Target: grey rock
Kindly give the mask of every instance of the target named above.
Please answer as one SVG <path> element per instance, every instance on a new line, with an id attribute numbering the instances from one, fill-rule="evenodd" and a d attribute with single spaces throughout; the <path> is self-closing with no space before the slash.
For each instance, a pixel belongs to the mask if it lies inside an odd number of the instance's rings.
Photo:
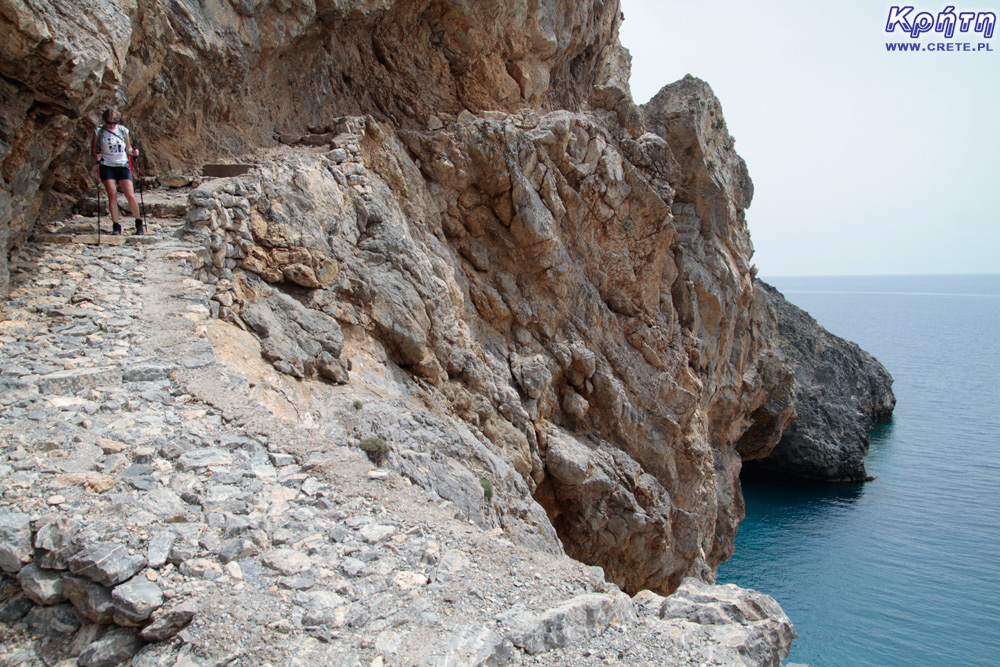
<path id="1" fill-rule="evenodd" d="M 243 533 L 252 528 L 252 524 L 247 518 L 230 514 L 226 516 L 223 532 L 223 538 L 230 538 L 235 537 Z"/>
<path id="2" fill-rule="evenodd" d="M 224 543 L 218 551 L 219 556 L 224 563 L 228 563 L 235 560 L 251 557 L 259 554 L 260 550 L 259 546 L 251 540 L 244 538 L 235 538 Z"/>
<path id="3" fill-rule="evenodd" d="M 114 611 L 111 589 L 82 577 L 72 576 L 65 576 L 63 580 L 64 584 L 63 592 L 65 596 L 79 613 L 92 622 L 104 625 L 112 622 Z"/>
<path id="4" fill-rule="evenodd" d="M 204 467 L 230 465 L 232 464 L 232 455 L 223 449 L 206 448 L 186 451 L 178 457 L 177 461 L 183 470 L 190 470 Z"/>
<path id="5" fill-rule="evenodd" d="M 373 524 L 364 526 L 358 531 L 360 537 L 365 541 L 374 544 L 389 539 L 396 531 L 395 527 L 385 525 Z"/>
<path id="6" fill-rule="evenodd" d="M 66 569 L 68 565 L 68 560 L 78 549 L 75 538 L 81 527 L 80 521 L 75 517 L 60 517 L 39 527 L 35 535 L 34 544 L 37 550 L 37 562 L 42 568 L 57 569 Z"/>
<path id="7" fill-rule="evenodd" d="M 439 583 L 446 583 L 451 581 L 464 569 L 468 566 L 470 562 L 468 556 L 460 550 L 450 549 L 442 556 L 439 564 L 432 574 L 432 580 Z"/>
<path id="8" fill-rule="evenodd" d="M 0 623 L 12 625 L 23 618 L 35 605 L 26 595 L 16 595 L 0 603 Z"/>
<path id="9" fill-rule="evenodd" d="M 5 509 L 0 512 L 0 568 L 15 575 L 30 558 L 32 554 L 31 533 L 31 520 L 28 514 L 16 512 L 10 512 Z"/>
<path id="10" fill-rule="evenodd" d="M 159 380 L 167 378 L 172 371 L 177 367 L 174 364 L 154 362 L 148 363 L 137 364 L 125 368 L 122 374 L 123 380 L 127 382 L 145 382 Z"/>
<path id="11" fill-rule="evenodd" d="M 307 572 L 302 574 L 278 578 L 278 585 L 283 588 L 291 590 L 301 591 L 313 588 L 317 582 L 315 575 L 311 572 Z"/>
<path id="12" fill-rule="evenodd" d="M 133 460 L 138 464 L 150 464 L 154 459 L 157 451 L 151 447 L 141 447 L 136 449 L 133 455 Z"/>
<path id="13" fill-rule="evenodd" d="M 70 604 L 65 603 L 52 606 L 37 606 L 30 610 L 23 620 L 32 634 L 48 637 L 57 637 L 69 635 L 77 631 L 81 625 L 81 618 Z"/>
<path id="14" fill-rule="evenodd" d="M 284 548 L 279 548 L 266 553 L 262 558 L 263 564 L 285 575 L 293 575 L 303 572 L 311 567 L 311 561 L 307 555 L 292 549 Z"/>
<path id="15" fill-rule="evenodd" d="M 889 420 L 895 404 L 891 376 L 880 362 L 855 344 L 829 333 L 805 312 L 790 303 L 773 287 L 757 279 L 755 284 L 777 316 L 779 333 L 778 348 L 781 359 L 792 372 L 796 420 L 782 433 L 780 441 L 766 457 L 746 462 L 745 469 L 751 475 L 794 477 L 834 482 L 861 482 L 868 478 L 864 458 L 869 446 L 869 432 L 877 423 Z"/>
<path id="16" fill-rule="evenodd" d="M 147 551 L 147 556 L 148 566 L 155 569 L 161 568 L 167 561 L 174 543 L 176 539 L 176 535 L 170 531 L 160 531 L 154 535 L 150 540 Z"/>
<path id="17" fill-rule="evenodd" d="M 351 557 L 346 557 L 341 562 L 340 567 L 344 573 L 352 577 L 358 577 L 367 575 L 370 571 L 367 565 L 359 559 Z"/>
<path id="18" fill-rule="evenodd" d="M 164 600 L 162 591 L 158 586 L 143 575 L 139 575 L 116 587 L 112 591 L 112 598 L 115 609 L 114 620 L 120 625 L 137 625 L 149 618 L 152 613 L 162 605 Z"/>
<path id="19" fill-rule="evenodd" d="M 65 371 L 60 371 L 43 375 L 38 380 L 38 387 L 40 392 L 48 394 L 69 395 L 79 395 L 94 388 L 121 385 L 122 381 L 121 375 L 116 368 L 88 368 Z"/>
<path id="20" fill-rule="evenodd" d="M 539 615 L 524 615 L 514 620 L 511 637 L 514 644 L 533 655 L 549 650 L 573 645 L 604 633 L 612 623 L 629 623 L 635 621 L 635 612 L 630 598 L 625 595 L 585 594 L 576 597 L 561 605 Z"/>
<path id="21" fill-rule="evenodd" d="M 285 372 L 296 376 L 329 377 L 329 372 L 321 372 L 321 366 L 328 366 L 338 359 L 344 342 L 342 331 L 336 320 L 321 312 L 307 308 L 291 297 L 281 292 L 276 292 L 269 297 L 245 306 L 240 315 L 244 322 L 260 337 L 263 357 L 278 367 L 279 363 L 285 368 Z"/>
<path id="22" fill-rule="evenodd" d="M 86 647 L 80 654 L 78 661 L 79 667 L 114 667 L 131 659 L 142 647 L 143 643 L 135 631 L 124 628 L 112 628 L 99 639 Z"/>
<path id="23" fill-rule="evenodd" d="M 175 565 L 180 565 L 187 561 L 196 557 L 201 553 L 200 547 L 186 542 L 175 542 L 170 550 L 170 554 L 167 561 Z"/>
<path id="24" fill-rule="evenodd" d="M 444 666 L 455 667 L 462 665 L 473 665 L 477 667 L 495 667 L 508 664 L 517 650 L 509 638 L 492 628 L 470 625 L 459 627 L 445 639 L 443 647 L 443 657 L 439 664 Z"/>
<path id="25" fill-rule="evenodd" d="M 142 629 L 140 635 L 142 639 L 152 642 L 166 641 L 174 636 L 190 623 L 199 610 L 198 606 L 193 600 L 188 600 L 181 603 L 158 609 L 152 614 L 150 623 Z"/>
<path id="26" fill-rule="evenodd" d="M 31 563 L 23 567 L 19 573 L 17 578 L 26 595 L 39 605 L 51 605 L 64 600 L 62 573 L 58 571 L 39 568 L 37 564 Z"/>
<path id="27" fill-rule="evenodd" d="M 280 452 L 270 453 L 270 458 L 274 466 L 278 467 L 282 467 L 294 464 L 295 462 L 295 458 L 289 454 Z"/>
<path id="28" fill-rule="evenodd" d="M 102 543 L 98 542 L 87 546 L 70 558 L 68 562 L 70 571 L 76 574 L 87 577 L 96 582 L 111 587 L 115 586 L 130 578 L 146 565 L 146 559 L 139 555 L 131 555 L 123 545 L 111 543 Z"/>
<path id="29" fill-rule="evenodd" d="M 663 604 L 659 615 L 666 620 L 680 621 L 698 626 L 697 632 L 710 635 L 712 645 L 723 647 L 734 654 L 731 659 L 752 665 L 778 666 L 789 655 L 792 640 L 797 636 L 791 623 L 775 600 L 759 592 L 739 588 L 734 585 L 713 586 L 692 578 L 686 578 L 681 585 Z"/>
<path id="30" fill-rule="evenodd" d="M 347 528 L 342 525 L 336 525 L 330 532 L 330 539 L 338 543 L 344 542 L 346 540 L 351 536 L 351 532 Z"/>
<path id="31" fill-rule="evenodd" d="M 336 626 L 344 623 L 346 610 L 342 610 L 338 615 L 338 610 L 344 607 L 348 603 L 339 595 L 331 591 L 318 591 L 306 593 L 300 593 L 296 595 L 295 601 L 306 610 L 302 620 L 303 626 L 332 625 Z"/>
<path id="32" fill-rule="evenodd" d="M 192 558 L 183 562 L 179 567 L 180 573 L 193 577 L 213 581 L 223 576 L 222 568 L 213 560 L 205 558 Z"/>

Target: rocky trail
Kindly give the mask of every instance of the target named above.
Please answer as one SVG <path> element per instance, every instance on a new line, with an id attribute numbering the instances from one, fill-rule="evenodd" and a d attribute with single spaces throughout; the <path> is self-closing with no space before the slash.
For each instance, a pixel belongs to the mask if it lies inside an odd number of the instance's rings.
<path id="1" fill-rule="evenodd" d="M 478 508 L 461 507 L 416 483 L 413 465 L 402 465 L 407 438 L 422 429 L 425 440 L 446 439 L 441 423 L 384 395 L 360 373 L 343 386 L 291 379 L 260 359 L 260 345 L 246 332 L 217 318 L 216 287 L 194 278 L 204 246 L 184 238 L 187 190 L 148 192 L 149 234 L 113 238 L 114 245 L 81 243 L 96 221 L 84 216 L 42 227 L 11 259 L 11 294 L 0 312 L 0 664 L 96 667 L 124 664 L 139 666 L 619 664 L 642 665 L 778 665 L 795 633 L 774 600 L 758 593 L 688 580 L 668 599 L 645 590 L 631 598 L 606 581 L 603 573 L 549 549 L 532 549 L 486 521 L 492 500 L 484 487 Z M 389 463 L 377 468 L 358 447 L 359 435 L 388 432 Z"/>

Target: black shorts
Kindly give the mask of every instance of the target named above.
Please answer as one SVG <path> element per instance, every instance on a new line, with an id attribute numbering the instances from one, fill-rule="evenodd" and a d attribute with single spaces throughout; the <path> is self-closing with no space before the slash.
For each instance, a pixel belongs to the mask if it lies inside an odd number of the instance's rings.
<path id="1" fill-rule="evenodd" d="M 99 177 L 102 182 L 109 180 L 121 181 L 124 180 L 132 180 L 130 170 L 128 166 L 112 166 L 101 164 L 99 167 Z"/>

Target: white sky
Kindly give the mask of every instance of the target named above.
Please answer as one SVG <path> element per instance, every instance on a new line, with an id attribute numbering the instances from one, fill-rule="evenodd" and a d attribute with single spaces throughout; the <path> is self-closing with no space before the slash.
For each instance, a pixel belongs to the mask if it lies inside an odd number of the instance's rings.
<path id="1" fill-rule="evenodd" d="M 863 0 L 621 0 L 625 19 L 620 39 L 633 56 L 631 86 L 634 99 L 643 104 L 663 86 L 690 73 L 707 81 L 720 99 L 738 151 L 747 161 L 756 192 L 747 216 L 756 252 L 754 260 L 763 276 L 876 274 L 999 273 L 1000 265 L 1000 34 L 985 40 L 980 32 L 958 33 L 950 41 L 932 32 L 913 40 L 898 31 L 890 36 L 884 31 L 891 3 Z M 988 43 L 994 52 L 887 53 L 886 41 Z M 992 11 L 1000 15 L 1000 0 L 975 0 L 976 4 L 955 4 L 955 11 Z M 914 0 L 906 4 L 936 14 L 948 4 Z"/>

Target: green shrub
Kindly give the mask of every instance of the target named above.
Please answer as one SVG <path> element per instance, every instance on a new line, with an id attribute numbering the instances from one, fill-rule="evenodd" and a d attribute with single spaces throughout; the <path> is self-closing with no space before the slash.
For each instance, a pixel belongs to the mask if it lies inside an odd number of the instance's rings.
<path id="1" fill-rule="evenodd" d="M 483 489 L 484 496 L 487 501 L 491 501 L 494 495 L 494 489 L 492 483 L 488 480 L 484 478 L 480 478 L 480 483 Z"/>
<path id="2" fill-rule="evenodd" d="M 353 408 L 356 410 L 361 410 L 363 406 L 363 403 L 359 400 L 354 400 L 353 403 Z"/>
<path id="3" fill-rule="evenodd" d="M 387 460 L 390 449 L 389 445 L 382 438 L 376 437 L 369 437 L 360 441 L 360 447 L 366 454 L 371 462 L 380 467 Z"/>

